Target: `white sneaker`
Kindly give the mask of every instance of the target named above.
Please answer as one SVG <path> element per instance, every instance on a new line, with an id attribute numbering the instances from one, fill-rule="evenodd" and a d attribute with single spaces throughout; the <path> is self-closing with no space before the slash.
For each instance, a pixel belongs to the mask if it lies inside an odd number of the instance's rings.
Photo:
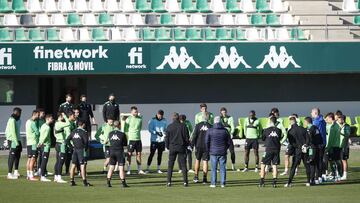
<path id="1" fill-rule="evenodd" d="M 243 172 L 247 172 L 248 170 L 248 168 L 245 168 L 241 171 Z"/>
<path id="2" fill-rule="evenodd" d="M 292 187 L 292 184 L 288 184 L 288 183 L 283 186 L 287 188 Z"/>
<path id="3" fill-rule="evenodd" d="M 190 173 L 195 173 L 194 170 L 191 169 L 187 172 Z"/>
<path id="4" fill-rule="evenodd" d="M 127 171 L 126 175 L 131 175 L 131 171 L 129 171 L 131 170 Z"/>
<path id="5" fill-rule="evenodd" d="M 139 170 L 138 173 L 140 175 L 144 175 L 146 173 L 142 170 Z"/>
<path id="6" fill-rule="evenodd" d="M 319 180 L 315 180 L 315 185 L 319 185 L 320 183 L 320 181 Z"/>
<path id="7" fill-rule="evenodd" d="M 40 179 L 41 182 L 51 182 L 51 180 L 46 178 L 47 177 L 42 176 Z"/>
<path id="8" fill-rule="evenodd" d="M 210 185 L 210 188 L 216 188 L 216 185 Z"/>
<path id="9" fill-rule="evenodd" d="M 64 180 L 60 178 L 61 179 L 57 179 L 57 183 L 60 183 L 63 184 L 68 182 Z"/>
<path id="10" fill-rule="evenodd" d="M 347 177 L 345 176 L 343 176 L 339 179 L 342 180 L 347 180 Z"/>
<path id="11" fill-rule="evenodd" d="M 7 175 L 7 179 L 13 180 L 18 179 L 18 176 L 14 176 L 14 175 L 10 173 Z"/>
<path id="12" fill-rule="evenodd" d="M 164 173 L 160 170 L 157 170 L 158 175 L 159 174 L 163 174 Z"/>
<path id="13" fill-rule="evenodd" d="M 221 185 L 221 188 L 225 188 L 225 185 Z"/>
<path id="14" fill-rule="evenodd" d="M 58 176 L 56 174 L 54 177 L 54 182 L 57 182 L 58 180 Z"/>
<path id="15" fill-rule="evenodd" d="M 255 168 L 254 172 L 257 173 L 259 172 L 258 168 Z"/>
<path id="16" fill-rule="evenodd" d="M 305 183 L 306 187 L 310 187 L 311 186 L 310 183 L 306 183 L 306 185 Z"/>
<path id="17" fill-rule="evenodd" d="M 279 175 L 282 176 L 287 176 L 288 174 L 287 170 L 286 172 L 285 170 L 284 172 Z"/>
<path id="18" fill-rule="evenodd" d="M 179 170 L 178 173 L 182 173 L 182 170 Z"/>
<path id="19" fill-rule="evenodd" d="M 40 175 L 38 171 L 34 173 L 34 176 L 39 176 Z"/>
<path id="20" fill-rule="evenodd" d="M 21 176 L 18 171 L 15 170 L 13 175 L 19 177 Z"/>

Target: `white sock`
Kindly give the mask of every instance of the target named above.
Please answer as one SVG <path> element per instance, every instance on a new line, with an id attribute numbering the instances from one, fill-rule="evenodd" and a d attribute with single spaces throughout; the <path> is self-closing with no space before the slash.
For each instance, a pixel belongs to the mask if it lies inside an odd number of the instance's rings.
<path id="1" fill-rule="evenodd" d="M 31 178 L 33 178 L 34 177 L 33 172 L 33 171 L 29 171 L 28 177 Z"/>
<path id="2" fill-rule="evenodd" d="M 31 171 L 27 170 L 27 177 L 30 177 L 30 172 Z"/>
<path id="3" fill-rule="evenodd" d="M 137 165 L 138 172 L 139 171 L 141 171 L 141 165 Z"/>
<path id="4" fill-rule="evenodd" d="M 343 177 L 347 177 L 347 172 L 345 170 L 343 173 Z"/>
<path id="5" fill-rule="evenodd" d="M 127 170 L 128 171 L 132 170 L 131 169 L 131 165 L 129 163 Z"/>

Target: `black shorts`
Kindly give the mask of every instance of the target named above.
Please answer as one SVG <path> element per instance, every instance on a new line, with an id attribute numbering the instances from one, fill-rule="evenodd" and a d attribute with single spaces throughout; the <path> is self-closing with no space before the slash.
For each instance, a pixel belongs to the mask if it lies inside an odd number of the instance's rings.
<path id="1" fill-rule="evenodd" d="M 159 151 L 163 151 L 161 152 L 165 151 L 165 142 L 151 142 L 150 151 L 154 151 L 158 150 Z"/>
<path id="2" fill-rule="evenodd" d="M 28 158 L 36 158 L 37 156 L 37 147 L 34 145 L 28 145 L 27 148 L 27 152 Z"/>
<path id="3" fill-rule="evenodd" d="M 110 153 L 110 160 L 109 164 L 112 165 L 114 165 L 118 164 L 120 166 L 124 166 L 125 162 L 124 152 L 119 150 L 115 151 L 111 150 Z"/>
<path id="4" fill-rule="evenodd" d="M 348 160 L 349 158 L 349 154 L 350 150 L 349 147 L 344 147 L 346 148 L 342 148 L 341 152 L 341 156 L 342 160 Z"/>
<path id="5" fill-rule="evenodd" d="M 259 143 L 257 139 L 246 139 L 245 144 L 245 150 L 249 150 L 251 149 L 258 150 L 259 146 Z"/>
<path id="6" fill-rule="evenodd" d="M 201 148 L 196 148 L 195 153 L 196 159 L 199 160 L 208 161 L 209 159 L 209 154 L 205 149 Z"/>
<path id="7" fill-rule="evenodd" d="M 328 153 L 329 161 L 336 161 L 341 160 L 341 153 L 342 149 L 337 147 L 334 147 L 336 148 L 332 148 L 331 151 L 330 149 Z"/>
<path id="8" fill-rule="evenodd" d="M 134 151 L 138 152 L 142 152 L 142 144 L 141 140 L 136 140 L 138 141 L 129 141 L 128 148 L 128 152 L 133 153 Z"/>
<path id="9" fill-rule="evenodd" d="M 104 154 L 105 158 L 110 158 L 110 147 L 109 146 L 105 146 L 104 149 Z"/>
<path id="10" fill-rule="evenodd" d="M 85 150 L 83 149 L 74 149 L 72 156 L 72 163 L 76 165 L 78 162 L 80 165 L 84 165 L 85 163 L 85 157 L 84 159 Z"/>
<path id="11" fill-rule="evenodd" d="M 289 144 L 286 149 L 285 154 L 285 155 L 292 156 L 293 156 L 295 151 L 295 147 L 293 147 L 293 146 Z"/>
<path id="12" fill-rule="evenodd" d="M 280 153 L 279 151 L 276 151 L 272 152 L 264 152 L 261 163 L 267 165 L 279 165 L 280 163 Z"/>

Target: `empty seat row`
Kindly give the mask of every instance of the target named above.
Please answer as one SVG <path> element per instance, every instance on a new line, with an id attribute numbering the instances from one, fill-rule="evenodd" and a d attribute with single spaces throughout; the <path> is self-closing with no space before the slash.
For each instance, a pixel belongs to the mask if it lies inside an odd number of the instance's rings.
<path id="1" fill-rule="evenodd" d="M 196 12 L 208 13 L 213 12 L 231 12 L 235 13 L 244 12 L 286 12 L 289 10 L 289 6 L 288 2 L 282 2 L 282 0 L 270 0 L 269 4 L 266 0 L 256 0 L 254 7 L 252 0 L 241 0 L 241 3 L 236 0 L 226 0 L 225 5 L 222 0 L 210 0 L 210 4 L 207 0 L 196 0 L 195 4 L 192 0 L 181 0 L 180 5 L 177 0 L 166 0 L 165 3 L 161 0 L 151 0 L 151 2 L 144 0 L 135 0 L 135 4 L 130 0 L 120 0 L 120 3 L 116 0 L 106 0 L 103 2 L 100 0 L 76 0 L 58 0 L 58 3 L 53 0 L 44 0 L 42 5 L 39 0 L 27 0 L 27 3 L 24 3 L 24 0 L 12 0 L 11 6 L 8 2 L 8 0 L 0 0 L 0 13 L 4 13 L 15 12 L 19 13 L 28 12 L 91 12 L 142 12 L 146 13 L 151 12 L 156 12 L 160 13 L 165 12 L 187 12 L 191 13 Z"/>
<path id="2" fill-rule="evenodd" d="M 107 25 L 111 26 L 112 25 L 165 25 L 167 26 L 180 25 L 247 25 L 262 26 L 267 25 L 272 26 L 291 25 L 295 25 L 299 24 L 299 19 L 289 14 L 283 14 L 279 15 L 275 14 L 266 14 L 268 15 L 256 14 L 249 15 L 245 14 L 221 14 L 220 16 L 211 14 L 206 15 L 198 14 L 177 14 L 173 15 L 169 14 L 162 14 L 159 16 L 152 14 L 148 14 L 144 16 L 138 13 L 130 14 L 117 13 L 113 15 L 106 13 L 101 13 L 98 15 L 91 13 L 82 14 L 82 18 L 78 13 L 70 13 L 65 16 L 59 13 L 53 14 L 49 18 L 48 14 L 42 14 L 44 13 L 33 16 L 28 14 L 22 14 L 19 18 L 14 14 L 6 14 L 3 18 L 3 25 L 8 26 L 17 26 L 21 25 L 26 26 L 47 26 L 51 25 L 58 26 L 64 26 L 68 25 L 73 26 L 87 25 L 85 26 Z"/>
<path id="3" fill-rule="evenodd" d="M 137 30 L 133 28 L 125 28 L 121 29 L 114 27 L 105 29 L 101 27 L 93 28 L 87 28 L 85 27 L 76 29 L 68 28 L 63 28 L 59 29 L 55 28 L 48 28 L 44 30 L 37 28 L 31 28 L 27 30 L 23 28 L 17 28 L 11 33 L 10 29 L 4 28 L 0 29 L 0 41 L 4 42 L 9 41 L 73 41 L 77 40 L 82 41 L 103 41 L 108 40 L 117 41 L 121 40 L 130 41 L 168 41 L 172 40 L 179 41 L 200 41 L 198 40 L 212 41 L 216 40 L 221 41 L 237 40 L 238 41 L 247 40 L 251 41 L 266 40 L 272 41 L 303 40 L 307 40 L 311 37 L 308 32 L 298 28 L 286 29 L 288 28 L 265 28 L 261 29 L 251 28 L 198 28 L 194 27 L 188 28 L 176 28 L 172 29 L 168 28 L 143 28 Z"/>

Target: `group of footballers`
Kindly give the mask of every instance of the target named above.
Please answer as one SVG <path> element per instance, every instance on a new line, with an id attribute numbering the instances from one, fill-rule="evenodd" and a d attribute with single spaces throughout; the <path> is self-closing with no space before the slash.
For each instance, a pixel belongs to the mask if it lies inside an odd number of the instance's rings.
<path id="1" fill-rule="evenodd" d="M 287 145 L 285 155 L 285 171 L 280 175 L 290 175 L 285 187 L 291 187 L 293 179 L 301 162 L 305 165 L 307 179 L 306 186 L 318 184 L 328 180 L 335 181 L 346 180 L 348 167 L 350 126 L 345 122 L 346 116 L 340 111 L 322 116 L 318 108 L 312 109 L 310 116 L 301 121 L 295 113 L 289 117 L 289 125 L 286 129 L 277 108 L 272 109 L 265 124 L 256 117 L 255 111 L 251 111 L 243 124 L 239 123 L 239 127 L 235 127 L 234 118 L 228 114 L 227 109 L 223 107 L 220 111 L 221 123 L 232 138 L 245 139 L 245 166 L 243 170 L 235 169 L 235 152 L 233 142 L 229 149 L 231 156 L 231 169 L 248 173 L 250 151 L 254 150 L 255 160 L 255 172 L 260 172 L 260 187 L 265 186 L 265 175 L 272 170 L 273 178 L 272 186 L 276 188 L 281 145 Z M 47 166 L 51 145 L 51 129 L 55 138 L 56 161 L 54 167 L 54 182 L 61 183 L 67 183 L 62 177 L 64 164 L 65 166 L 65 173 L 70 175 L 71 185 L 76 185 L 74 178 L 76 167 L 82 179 L 84 186 L 92 186 L 87 180 L 86 171 L 89 143 L 91 139 L 91 123 L 96 124 L 91 106 L 87 102 L 86 94 L 80 97 L 80 104 L 76 106 L 72 104 L 72 96 L 67 94 L 65 103 L 61 104 L 55 121 L 52 114 L 46 114 L 43 109 L 34 110 L 25 125 L 27 153 L 28 157 L 26 167 L 28 180 L 35 181 L 50 182 Z M 167 121 L 164 117 L 164 110 L 158 110 L 156 114 L 148 123 L 148 130 L 150 134 L 150 152 L 147 162 L 146 170 L 142 171 L 142 151 L 141 132 L 143 119 L 136 106 L 131 107 L 129 114 L 120 114 L 119 105 L 115 100 L 115 96 L 110 94 L 109 99 L 103 106 L 103 116 L 104 124 L 100 126 L 95 135 L 95 139 L 99 141 L 103 146 L 105 157 L 103 173 L 107 173 L 107 186 L 112 188 L 111 181 L 115 169 L 118 173 L 123 187 L 128 187 L 124 177 L 131 174 L 131 158 L 135 154 L 137 167 L 137 173 L 141 175 L 149 173 L 151 164 L 157 150 L 157 173 L 162 173 L 161 168 L 162 155 L 166 148 Z M 185 115 L 179 115 L 180 121 L 188 129 L 189 141 L 186 145 L 186 158 L 188 162 L 188 168 L 180 168 L 194 174 L 193 182 L 198 183 L 201 163 L 203 172 L 203 184 L 208 183 L 207 179 L 209 154 L 205 141 L 207 130 L 211 128 L 214 123 L 214 114 L 209 112 L 206 104 L 201 104 L 199 113 L 195 115 L 195 129 Z M 9 148 L 8 171 L 7 179 L 19 179 L 19 164 L 22 148 L 20 133 L 21 118 L 21 108 L 14 108 L 5 129 L 7 144 Z M 259 138 L 264 141 L 265 151 L 260 162 L 259 153 Z M 192 154 L 195 150 L 195 161 L 194 170 L 192 170 Z M 289 166 L 291 156 L 292 160 L 291 168 Z M 124 168 L 127 162 L 127 173 Z"/>

